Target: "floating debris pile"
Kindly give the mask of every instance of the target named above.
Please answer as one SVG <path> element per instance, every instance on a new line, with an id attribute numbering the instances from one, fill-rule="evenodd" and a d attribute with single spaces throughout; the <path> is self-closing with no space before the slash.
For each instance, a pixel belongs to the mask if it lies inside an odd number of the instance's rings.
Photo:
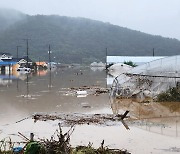
<path id="1" fill-rule="evenodd" d="M 57 115 L 49 114 L 36 114 L 32 116 L 32 120 L 33 118 L 35 122 L 37 121 L 58 120 L 60 121 L 62 126 L 68 126 L 86 124 L 104 125 L 108 126 L 112 125 L 116 125 L 125 118 L 129 118 L 129 116 L 127 116 L 128 112 L 127 110 L 123 115 L 117 114 L 119 115 L 107 114 L 61 114 Z"/>
<path id="2" fill-rule="evenodd" d="M 80 96 L 78 97 L 83 96 L 92 95 L 99 96 L 101 94 L 109 93 L 109 88 L 105 88 L 96 86 L 83 86 L 81 87 L 74 87 L 67 89 L 70 91 L 66 91 L 64 95 L 69 96 L 78 96 L 76 97 Z"/>

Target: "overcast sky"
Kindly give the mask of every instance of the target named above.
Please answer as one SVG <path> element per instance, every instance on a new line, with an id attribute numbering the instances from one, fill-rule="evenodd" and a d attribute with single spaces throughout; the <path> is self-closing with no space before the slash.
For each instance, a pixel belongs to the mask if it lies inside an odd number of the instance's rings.
<path id="1" fill-rule="evenodd" d="M 5 8 L 12 8 L 31 15 L 40 14 L 50 15 L 51 14 L 56 14 L 66 16 L 79 17 L 83 17 L 102 21 L 111 23 L 117 25 L 140 31 L 151 34 L 157 35 L 161 35 L 167 37 L 180 39 L 180 0 L 0 0 L 0 7 Z"/>

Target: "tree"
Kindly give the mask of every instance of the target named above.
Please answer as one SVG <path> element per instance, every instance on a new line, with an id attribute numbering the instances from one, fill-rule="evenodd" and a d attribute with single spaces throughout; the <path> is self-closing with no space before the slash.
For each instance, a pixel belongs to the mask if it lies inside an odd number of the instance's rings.
<path id="1" fill-rule="evenodd" d="M 124 64 L 134 67 L 138 66 L 137 65 L 131 61 L 127 61 L 127 63 L 125 60 Z"/>

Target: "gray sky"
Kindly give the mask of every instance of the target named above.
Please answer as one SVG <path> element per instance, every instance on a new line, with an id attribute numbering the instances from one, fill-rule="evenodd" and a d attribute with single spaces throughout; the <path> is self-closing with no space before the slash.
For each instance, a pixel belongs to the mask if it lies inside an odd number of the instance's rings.
<path id="1" fill-rule="evenodd" d="M 0 7 L 5 8 L 12 8 L 31 15 L 40 14 L 50 15 L 51 14 L 56 14 L 66 16 L 79 17 L 83 17 L 102 21 L 125 27 L 136 30 L 151 34 L 157 35 L 161 35 L 165 37 L 176 38 L 180 40 L 180 0 L 0 0 Z"/>

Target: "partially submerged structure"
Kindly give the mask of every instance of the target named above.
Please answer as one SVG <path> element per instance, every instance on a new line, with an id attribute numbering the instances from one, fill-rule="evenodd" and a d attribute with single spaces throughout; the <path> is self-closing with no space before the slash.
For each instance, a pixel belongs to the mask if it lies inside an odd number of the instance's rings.
<path id="1" fill-rule="evenodd" d="M 101 62 L 94 62 L 90 64 L 90 67 L 105 67 L 105 64 Z"/>
<path id="2" fill-rule="evenodd" d="M 18 69 L 20 67 L 25 67 L 27 64 L 27 62 L 29 66 L 32 66 L 33 63 L 31 59 L 26 56 L 21 58 L 13 58 L 13 57 L 11 54 L 7 53 L 0 53 L 0 73 L 3 74 L 12 74 L 13 71 Z"/>
<path id="3" fill-rule="evenodd" d="M 125 73 L 121 74 L 115 78 L 113 82 L 112 87 L 111 95 L 117 97 L 125 98 L 136 97 L 143 99 L 148 97 L 149 98 L 154 98 L 159 94 L 163 92 L 168 90 L 170 88 L 180 86 L 180 55 L 175 56 L 167 57 L 152 61 L 136 67 L 130 70 Z"/>

